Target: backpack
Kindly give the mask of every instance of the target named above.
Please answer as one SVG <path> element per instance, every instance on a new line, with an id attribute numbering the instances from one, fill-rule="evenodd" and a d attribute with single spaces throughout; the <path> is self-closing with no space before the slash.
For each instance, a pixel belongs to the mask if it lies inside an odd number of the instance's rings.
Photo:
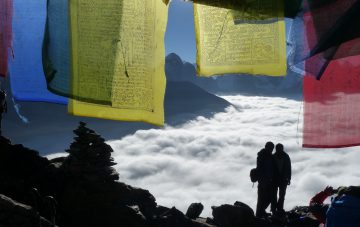
<path id="1" fill-rule="evenodd" d="M 257 168 L 254 168 L 250 170 L 250 178 L 251 182 L 255 183 L 256 182 L 258 181 L 259 175 L 258 177 L 258 172 Z"/>

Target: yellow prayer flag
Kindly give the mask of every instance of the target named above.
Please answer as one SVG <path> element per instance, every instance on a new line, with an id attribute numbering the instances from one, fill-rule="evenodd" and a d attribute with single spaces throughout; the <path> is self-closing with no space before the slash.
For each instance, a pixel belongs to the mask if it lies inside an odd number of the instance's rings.
<path id="1" fill-rule="evenodd" d="M 242 15 L 242 19 L 253 20 L 264 20 L 278 17 L 278 9 L 275 7 L 271 7 L 275 0 L 186 0 L 191 1 L 197 4 L 205 5 L 222 8 L 230 9 L 236 11 Z"/>
<path id="2" fill-rule="evenodd" d="M 91 97 L 85 102 L 71 100 L 68 107 L 70 113 L 75 115 L 127 121 L 142 121 L 158 125 L 164 125 L 164 97 L 166 82 L 164 69 L 165 57 L 164 37 L 166 28 L 168 7 L 160 0 L 133 0 L 129 1 L 123 0 L 70 0 L 70 5 L 72 80 L 72 90 L 83 97 Z M 92 102 L 92 97 L 97 102 Z"/>
<path id="3" fill-rule="evenodd" d="M 231 73 L 238 73 L 257 74 L 275 76 L 281 76 L 286 75 L 286 46 L 285 35 L 284 4 L 282 0 L 269 0 L 265 1 L 259 1 L 258 7 L 264 7 L 256 10 L 242 6 L 238 9 L 234 7 L 221 8 L 210 5 L 194 4 L 194 10 L 197 50 L 197 69 L 199 75 L 207 76 Z M 256 16 L 254 12 L 276 12 L 276 17 L 269 18 L 270 13 L 266 13 Z"/>

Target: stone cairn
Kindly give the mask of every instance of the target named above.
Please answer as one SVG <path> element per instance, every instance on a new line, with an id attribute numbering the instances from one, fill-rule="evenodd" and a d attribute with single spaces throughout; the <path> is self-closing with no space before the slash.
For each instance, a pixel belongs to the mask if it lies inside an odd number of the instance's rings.
<path id="1" fill-rule="evenodd" d="M 114 181 L 119 179 L 119 175 L 113 167 L 116 164 L 111 156 L 113 149 L 107 144 L 106 144 L 104 139 L 94 131 L 86 127 L 86 123 L 80 122 L 78 128 L 73 131 L 77 136 L 73 138 L 75 140 L 66 151 L 70 154 L 66 159 L 63 166 L 66 172 L 74 177 L 86 178 L 86 180 L 108 182 Z"/>

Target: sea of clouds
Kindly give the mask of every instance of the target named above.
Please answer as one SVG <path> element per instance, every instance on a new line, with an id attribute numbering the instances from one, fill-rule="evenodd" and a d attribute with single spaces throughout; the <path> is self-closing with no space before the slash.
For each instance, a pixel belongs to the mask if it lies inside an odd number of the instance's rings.
<path id="1" fill-rule="evenodd" d="M 293 174 L 291 184 L 288 188 L 284 208 L 289 209 L 297 205 L 306 205 L 314 194 L 328 185 L 336 187 L 343 185 L 355 185 L 360 183 L 360 169 L 358 165 L 360 158 L 359 147 L 343 149 L 305 149 L 301 148 L 302 117 L 301 102 L 284 98 L 237 96 L 224 96 L 233 105 L 224 112 L 215 114 L 210 120 L 201 116 L 185 124 L 174 127 L 166 126 L 162 129 L 140 130 L 119 140 L 108 142 L 114 149 L 113 157 L 117 163 L 115 167 L 120 174 L 120 180 L 131 185 L 147 189 L 156 197 L 158 204 L 170 207 L 174 206 L 185 212 L 188 206 L 193 202 L 202 202 L 205 207 L 202 216 L 211 216 L 211 206 L 238 201 L 245 202 L 255 209 L 257 198 L 257 185 L 250 182 L 249 172 L 256 164 L 257 153 L 268 140 L 277 143 L 283 143 L 291 158 Z"/>

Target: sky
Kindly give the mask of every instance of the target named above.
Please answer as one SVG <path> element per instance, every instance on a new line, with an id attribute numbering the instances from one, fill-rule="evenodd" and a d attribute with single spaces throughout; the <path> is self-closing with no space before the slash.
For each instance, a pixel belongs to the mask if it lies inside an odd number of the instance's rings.
<path id="1" fill-rule="evenodd" d="M 190 2 L 185 2 L 182 0 L 172 0 L 170 4 L 169 10 L 167 30 L 166 33 L 165 38 L 166 56 L 170 53 L 176 53 L 184 60 L 195 64 L 196 52 L 196 46 L 194 25 L 193 12 L 193 4 Z"/>

